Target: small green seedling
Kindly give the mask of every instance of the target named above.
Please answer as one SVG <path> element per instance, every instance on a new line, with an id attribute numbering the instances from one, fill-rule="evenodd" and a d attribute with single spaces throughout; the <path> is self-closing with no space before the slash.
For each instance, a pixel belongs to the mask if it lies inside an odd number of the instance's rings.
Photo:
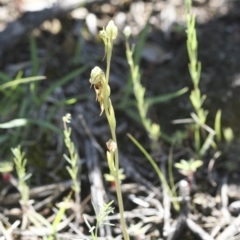
<path id="1" fill-rule="evenodd" d="M 202 166 L 203 162 L 200 160 L 189 159 L 191 160 L 189 161 L 187 161 L 183 159 L 179 162 L 181 163 L 175 163 L 175 167 L 178 168 L 179 172 L 185 176 L 186 176 L 189 182 L 190 186 L 193 184 L 194 180 L 194 174 L 197 170 L 198 168 Z"/>
<path id="2" fill-rule="evenodd" d="M 19 145 L 17 148 L 13 148 L 11 149 L 14 156 L 14 161 L 16 170 L 18 177 L 18 184 L 17 186 L 19 191 L 21 195 L 21 203 L 25 206 L 29 205 L 28 204 L 29 198 L 29 188 L 27 184 L 27 180 L 31 177 L 31 174 L 27 174 L 26 172 L 26 168 L 27 160 L 25 157 L 25 153 L 21 151 L 21 149 Z"/>
<path id="3" fill-rule="evenodd" d="M 73 141 L 72 142 L 71 137 L 72 129 L 66 125 L 71 122 L 71 116 L 69 113 L 62 117 L 62 118 L 64 126 L 64 132 L 63 130 L 65 144 L 68 149 L 69 153 L 69 157 L 65 154 L 64 153 L 64 157 L 69 164 L 71 166 L 67 166 L 66 168 L 73 181 L 72 188 L 78 196 L 80 193 L 80 183 L 78 179 L 79 177 L 79 169 L 78 165 L 79 157 L 75 148 Z"/>
<path id="4" fill-rule="evenodd" d="M 93 203 L 92 202 L 96 215 L 96 226 L 91 226 L 87 219 L 86 215 L 83 215 L 84 220 L 89 230 L 90 235 L 91 233 L 92 240 L 96 240 L 98 239 L 97 234 L 98 236 L 98 231 L 99 227 L 105 225 L 109 225 L 113 226 L 115 225 L 105 222 L 106 218 L 112 213 L 114 212 L 114 207 L 113 209 L 112 205 L 114 201 L 112 201 L 107 204 L 104 204 L 101 209 L 99 213 L 97 212 L 95 207 Z"/>
<path id="5" fill-rule="evenodd" d="M 199 168 L 203 164 L 201 160 L 198 160 L 190 159 L 190 161 L 187 161 L 183 159 L 179 162 L 181 163 L 177 163 L 176 162 L 175 167 L 178 168 L 180 173 L 186 176 L 187 176 L 192 173 L 196 172 L 197 168 Z"/>
<path id="6" fill-rule="evenodd" d="M 69 113 L 62 117 L 64 128 L 63 132 L 64 134 L 64 141 L 67 148 L 69 152 L 69 156 L 68 157 L 65 153 L 64 156 L 65 160 L 67 161 L 69 165 L 66 168 L 73 182 L 72 183 L 72 190 L 74 191 L 75 195 L 75 205 L 76 221 L 76 225 L 78 225 L 80 221 L 80 204 L 81 184 L 79 179 L 80 172 L 79 161 L 79 157 L 73 141 L 71 140 L 71 136 L 72 130 L 68 125 L 71 121 L 71 116 Z"/>

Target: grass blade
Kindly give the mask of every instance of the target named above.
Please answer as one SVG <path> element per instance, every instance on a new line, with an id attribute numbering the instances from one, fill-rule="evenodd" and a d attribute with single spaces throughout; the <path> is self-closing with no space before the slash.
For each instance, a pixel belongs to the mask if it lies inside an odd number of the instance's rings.
<path id="1" fill-rule="evenodd" d="M 29 83 L 30 82 L 42 80 L 47 78 L 43 76 L 37 76 L 35 77 L 31 77 L 19 79 L 13 80 L 4 84 L 0 85 L 0 90 L 3 90 L 7 88 L 15 86 L 21 84 Z"/>
<path id="2" fill-rule="evenodd" d="M 51 85 L 46 91 L 42 94 L 41 99 L 43 102 L 56 88 L 65 84 L 71 80 L 78 75 L 79 75 L 85 71 L 90 67 L 88 66 L 84 66 L 82 67 L 77 69 L 68 74 L 57 81 L 56 83 L 52 84 Z"/>
<path id="3" fill-rule="evenodd" d="M 148 98 L 146 98 L 146 103 L 150 106 L 154 104 L 166 102 L 170 100 L 178 97 L 182 95 L 188 91 L 188 87 L 185 87 L 175 92 L 162 95 L 154 97 Z"/>
<path id="4" fill-rule="evenodd" d="M 161 181 L 163 185 L 166 189 L 167 190 L 170 197 L 172 198 L 174 207 L 176 211 L 179 211 L 180 208 L 178 202 L 173 200 L 173 194 L 165 178 L 160 169 L 157 165 L 153 159 L 150 155 L 144 148 L 131 134 L 127 134 L 127 135 L 131 140 L 139 149 L 145 156 L 149 161 L 151 165 L 152 165 L 158 176 L 160 181 Z"/>
<path id="5" fill-rule="evenodd" d="M 216 133 L 216 138 L 217 142 L 221 142 L 221 111 L 220 108 L 217 112 L 215 119 L 214 129 Z"/>

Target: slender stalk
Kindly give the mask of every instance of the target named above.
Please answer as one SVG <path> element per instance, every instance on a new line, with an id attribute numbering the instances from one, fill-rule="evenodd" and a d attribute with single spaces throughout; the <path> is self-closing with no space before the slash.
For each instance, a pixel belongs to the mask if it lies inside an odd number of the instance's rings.
<path id="1" fill-rule="evenodd" d="M 124 240 L 129 240 L 129 236 L 127 232 L 127 229 L 124 216 L 124 211 L 122 195 L 121 191 L 120 182 L 118 175 L 119 174 L 116 174 L 115 179 L 116 189 L 118 201 L 120 216 L 120 220 L 123 232 Z"/>
<path id="2" fill-rule="evenodd" d="M 120 174 L 119 169 L 119 158 L 117 145 L 116 130 L 116 121 L 114 109 L 111 102 L 110 95 L 110 90 L 109 81 L 111 61 L 113 46 L 113 41 L 117 36 L 118 30 L 113 21 L 110 21 L 105 30 L 105 27 L 100 33 L 100 37 L 103 39 L 105 47 L 106 63 L 106 71 L 105 73 L 98 67 L 93 68 L 91 72 L 90 79 L 90 84 L 94 86 L 96 97 L 100 105 L 101 112 L 100 115 L 105 111 L 106 116 L 110 128 L 112 140 L 111 138 L 107 143 L 108 150 L 106 154 L 109 168 L 111 173 L 114 178 L 116 185 L 117 198 L 118 200 L 120 215 L 120 220 L 123 232 L 124 240 L 129 240 L 128 234 L 124 217 L 124 208 L 123 204 L 119 174 Z"/>
<path id="3" fill-rule="evenodd" d="M 112 50 L 113 42 L 110 38 L 108 45 L 107 56 L 107 63 L 106 76 L 106 80 L 107 86 L 109 81 L 110 69 L 111 62 Z"/>
<path id="4" fill-rule="evenodd" d="M 124 216 L 124 209 L 120 183 L 119 174 L 118 176 L 119 170 L 119 160 L 118 149 L 116 149 L 116 150 L 114 153 L 114 162 L 115 168 L 116 170 L 114 175 L 116 186 L 116 190 L 119 208 L 120 216 L 120 220 L 123 232 L 124 240 L 129 240 L 129 235 L 128 237 L 127 229 Z M 116 136 L 115 131 L 116 126 L 113 126 L 111 119 L 114 116 L 110 116 L 108 109 L 110 107 L 106 105 L 106 101 L 104 101 L 104 105 L 105 111 L 108 121 L 110 128 L 113 141 L 117 144 L 117 140 Z M 107 53 L 107 60 L 106 79 L 107 86 L 109 81 L 110 69 L 112 52 L 113 41 L 111 39 L 110 42 L 108 45 L 109 47 Z M 113 115 L 115 115 L 114 110 L 112 107 L 113 111 Z"/>
<path id="5" fill-rule="evenodd" d="M 194 136 L 195 140 L 195 146 L 198 159 L 200 156 L 199 157 L 200 153 L 199 155 L 200 147 L 200 126 L 197 124 L 195 124 Z"/>

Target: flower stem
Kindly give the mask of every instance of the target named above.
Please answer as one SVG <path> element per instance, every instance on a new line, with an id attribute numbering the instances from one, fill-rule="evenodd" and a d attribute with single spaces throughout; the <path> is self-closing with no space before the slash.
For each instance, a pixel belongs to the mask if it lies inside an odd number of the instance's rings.
<path id="1" fill-rule="evenodd" d="M 115 179 L 116 186 L 116 190 L 119 208 L 120 216 L 120 221 L 123 233 L 124 239 L 125 240 L 129 240 L 129 236 L 128 234 L 124 216 L 124 209 L 122 195 L 120 183 L 119 174 L 119 159 L 118 148 L 117 148 L 114 153 L 114 157 L 115 173 L 113 174 Z M 108 102 L 104 101 L 104 105 L 106 116 L 107 117 L 110 128 L 113 141 L 117 144 L 117 140 L 115 130 L 116 132 L 116 128 L 115 123 L 113 127 L 113 125 L 111 119 L 115 118 L 115 115 L 113 107 L 111 105 L 111 101 Z M 113 42 L 111 39 L 108 44 L 107 55 L 107 59 L 106 80 L 106 85 L 107 87 L 109 80 L 110 70 L 112 51 Z M 112 109 L 111 113 L 110 109 Z"/>
<path id="2" fill-rule="evenodd" d="M 115 177 L 116 189 L 118 201 L 120 216 L 120 220 L 122 228 L 124 239 L 125 240 L 129 240 L 129 236 L 128 234 L 126 225 L 124 215 L 124 211 L 122 195 L 121 191 L 120 182 L 118 174 L 118 170 L 117 169 L 117 173 Z"/>

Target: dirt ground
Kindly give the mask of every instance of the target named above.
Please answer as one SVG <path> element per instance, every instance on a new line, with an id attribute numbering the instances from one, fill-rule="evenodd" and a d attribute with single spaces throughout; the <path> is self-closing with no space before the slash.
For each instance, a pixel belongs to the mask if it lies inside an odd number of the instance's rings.
<path id="1" fill-rule="evenodd" d="M 71 126 L 73 140 L 80 156 L 81 174 L 81 217 L 83 212 L 93 225 L 95 220 L 91 201 L 107 201 L 114 200 L 115 213 L 106 220 L 116 225 L 112 228 L 106 227 L 99 232 L 100 239 L 123 239 L 119 223 L 118 208 L 114 188 L 102 176 L 109 171 L 105 159 L 106 144 L 110 135 L 105 116 L 99 116 L 100 111 L 98 103 L 94 101 L 94 92 L 89 83 L 91 69 L 97 65 L 105 69 L 103 44 L 97 33 L 106 25 L 110 19 L 114 20 L 119 29 L 119 34 L 114 48 L 110 78 L 113 104 L 116 110 L 118 143 L 120 154 L 120 164 L 126 176 L 122 186 L 126 219 L 132 240 L 161 239 L 196 240 L 200 239 L 213 240 L 240 239 L 239 231 L 240 219 L 240 153 L 239 148 L 240 122 L 240 0 L 193 0 L 193 10 L 197 20 L 197 34 L 199 45 L 199 59 L 202 64 L 200 87 L 203 94 L 208 95 L 203 108 L 210 110 L 206 123 L 214 128 L 214 120 L 218 109 L 222 109 L 222 128 L 232 128 L 235 137 L 230 145 L 223 141 L 217 149 L 210 149 L 203 159 L 203 165 L 192 178 L 183 176 L 173 167 L 173 174 L 181 206 L 180 212 L 175 211 L 171 204 L 172 200 L 165 193 L 152 167 L 125 134 L 130 132 L 147 150 L 151 151 L 150 141 L 142 125 L 129 115 L 129 111 L 137 114 L 137 109 L 132 106 L 121 108 L 123 101 L 132 101 L 134 95 L 126 96 L 129 68 L 126 60 L 124 36 L 121 32 L 127 24 L 131 26 L 133 35 L 130 43 L 137 43 L 149 18 L 149 28 L 141 55 L 142 84 L 146 87 L 146 96 L 150 97 L 174 92 L 186 87 L 192 90 L 192 84 L 188 69 L 189 61 L 186 48 L 185 13 L 184 0 L 122 1 L 118 0 L 106 1 L 88 1 L 80 7 L 71 1 L 62 1 L 58 8 L 52 1 L 11 0 L 0 0 L 0 85 L 4 84 L 8 78 L 14 79 L 22 70 L 22 76 L 27 77 L 35 75 L 44 76 L 48 79 L 38 82 L 35 100 L 30 83 L 11 90 L 9 95 L 1 89 L 0 97 L 1 123 L 20 118 L 32 119 L 28 124 L 20 128 L 0 129 L 0 161 L 13 159 L 10 149 L 20 144 L 26 153 L 28 161 L 28 172 L 33 173 L 30 183 L 30 198 L 34 200 L 33 206 L 36 211 L 50 220 L 54 217 L 54 206 L 62 202 L 69 192 L 71 185 L 68 174 L 65 168 L 66 162 L 62 156 L 67 151 L 64 146 L 62 116 L 69 112 L 72 116 Z M 187 134 L 173 149 L 173 163 L 192 158 L 194 154 L 194 145 L 191 130 L 187 125 L 172 124 L 173 120 L 190 118 L 190 113 L 193 111 L 188 92 L 180 97 L 152 106 L 148 115 L 155 122 L 160 123 L 163 135 L 172 137 L 178 131 Z M 14 172 L 7 177 L 4 172 L 0 181 L 0 239 L 44 239 L 30 222 L 23 228 L 19 225 L 11 229 L 18 219 L 21 223 L 24 213 L 18 203 L 20 196 L 17 192 L 14 182 L 16 176 Z M 78 224 L 74 220 L 74 208 L 69 206 L 62 227 L 59 232 L 58 239 L 90 239 L 88 230 L 82 218 Z M 163 136 L 159 142 L 160 154 L 150 153 L 163 171 L 168 172 L 171 143 Z M 39 231 L 47 231 L 45 226 L 41 226 Z M 6 229 L 12 234 L 6 234 Z"/>

